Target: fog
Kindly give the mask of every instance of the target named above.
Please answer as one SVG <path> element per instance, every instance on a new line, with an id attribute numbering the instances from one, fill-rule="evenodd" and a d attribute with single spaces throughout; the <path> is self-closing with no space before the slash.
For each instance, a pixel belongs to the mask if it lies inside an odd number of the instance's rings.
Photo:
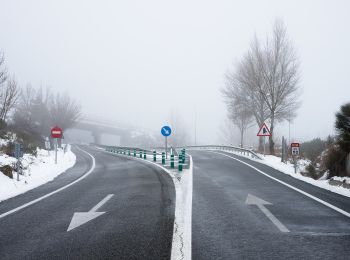
<path id="1" fill-rule="evenodd" d="M 291 126 L 291 137 L 296 140 L 306 140 L 334 133 L 334 114 L 342 104 L 350 101 L 350 15 L 350 2 L 346 1 L 85 1 L 1 1 L 1 16 L 0 50 L 4 52 L 9 72 L 14 74 L 22 87 L 29 83 L 35 86 L 49 86 L 55 91 L 67 92 L 81 103 L 84 115 L 116 121 L 142 129 L 160 130 L 163 124 L 171 124 L 174 117 L 181 118 L 192 143 L 194 142 L 194 126 L 196 121 L 197 143 L 215 143 L 222 142 L 220 127 L 226 118 L 226 109 L 220 90 L 224 85 L 224 75 L 247 50 L 254 34 L 262 39 L 271 31 L 274 20 L 278 17 L 284 20 L 301 62 L 301 79 L 300 84 L 302 105 L 295 120 Z M 277 126 L 277 135 L 288 135 L 288 124 Z M 247 138 L 254 136 L 258 129 L 254 127 Z"/>

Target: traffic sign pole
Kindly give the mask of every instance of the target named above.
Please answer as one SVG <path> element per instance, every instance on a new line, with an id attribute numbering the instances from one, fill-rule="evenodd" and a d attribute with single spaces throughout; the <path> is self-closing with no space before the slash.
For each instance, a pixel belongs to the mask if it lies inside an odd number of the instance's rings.
<path id="1" fill-rule="evenodd" d="M 166 160 L 167 158 L 167 137 L 171 135 L 171 128 L 168 126 L 163 126 L 161 130 L 161 134 L 165 137 L 165 146 Z"/>
<path id="2" fill-rule="evenodd" d="M 263 136 L 263 141 L 264 139 L 263 143 L 264 148 L 263 146 L 264 150 L 264 158 L 265 156 L 265 151 L 266 147 L 265 149 L 266 143 L 266 142 L 265 138 L 267 137 Z"/>
<path id="3" fill-rule="evenodd" d="M 167 160 L 167 136 L 165 136 L 165 146 L 166 158 Z"/>
<path id="4" fill-rule="evenodd" d="M 55 138 L 55 164 L 57 164 L 57 151 L 58 141 L 57 140 L 59 139 Z"/>

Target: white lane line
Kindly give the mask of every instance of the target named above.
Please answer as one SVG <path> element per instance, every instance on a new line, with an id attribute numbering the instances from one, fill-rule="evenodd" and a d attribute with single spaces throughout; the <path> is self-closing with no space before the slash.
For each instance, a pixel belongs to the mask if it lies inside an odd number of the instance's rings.
<path id="1" fill-rule="evenodd" d="M 96 205 L 88 212 L 94 212 L 96 211 L 101 207 L 110 199 L 115 195 L 113 194 L 108 194 L 107 196 Z"/>
<path id="2" fill-rule="evenodd" d="M 345 216 L 350 217 L 350 213 L 343 210 L 333 205 L 314 196 L 291 185 L 284 182 L 278 179 L 273 177 L 257 168 L 241 160 L 225 154 L 217 152 L 211 152 L 214 153 L 219 154 L 223 156 L 225 156 L 240 162 L 255 170 L 260 173 L 273 180 L 280 183 L 281 184 L 302 194 L 326 206 L 344 215 Z"/>
<path id="3" fill-rule="evenodd" d="M 0 217 L 0 219 L 5 217 L 16 212 L 32 205 L 53 195 L 63 190 L 64 190 L 78 182 L 82 180 L 92 173 L 95 168 L 95 158 L 89 153 L 84 150 L 83 150 L 78 147 L 75 147 L 78 149 L 87 154 L 91 157 L 92 161 L 92 165 L 88 172 L 85 173 L 85 174 L 74 181 L 70 183 L 43 196 L 29 202 L 11 210 L 1 214 Z"/>

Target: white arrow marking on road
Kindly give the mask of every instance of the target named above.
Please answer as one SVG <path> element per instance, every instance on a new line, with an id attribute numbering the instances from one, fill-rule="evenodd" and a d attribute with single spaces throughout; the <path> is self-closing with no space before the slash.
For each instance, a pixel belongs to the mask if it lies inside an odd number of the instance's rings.
<path id="1" fill-rule="evenodd" d="M 291 232 L 267 209 L 264 205 L 272 205 L 272 203 L 268 202 L 250 194 L 249 193 L 245 202 L 246 204 L 251 205 L 255 205 L 266 215 L 281 232 Z"/>
<path id="2" fill-rule="evenodd" d="M 104 214 L 106 212 L 96 212 L 99 208 L 103 206 L 114 194 L 109 194 L 89 211 L 87 212 L 75 212 L 73 216 L 69 226 L 67 230 L 67 232 L 96 218 Z"/>

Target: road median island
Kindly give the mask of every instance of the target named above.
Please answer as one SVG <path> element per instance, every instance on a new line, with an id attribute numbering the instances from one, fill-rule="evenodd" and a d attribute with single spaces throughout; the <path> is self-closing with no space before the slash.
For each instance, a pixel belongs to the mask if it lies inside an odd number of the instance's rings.
<path id="1" fill-rule="evenodd" d="M 192 249 L 191 251 L 192 223 L 192 191 L 193 167 L 192 156 L 184 153 L 182 150 L 171 158 L 174 158 L 172 167 L 172 160 L 165 159 L 161 152 L 133 148 L 103 147 L 95 147 L 110 154 L 111 154 L 136 160 L 153 165 L 160 168 L 170 176 L 173 181 L 176 195 L 175 210 L 171 256 L 171 260 L 184 259 L 191 259 Z"/>

